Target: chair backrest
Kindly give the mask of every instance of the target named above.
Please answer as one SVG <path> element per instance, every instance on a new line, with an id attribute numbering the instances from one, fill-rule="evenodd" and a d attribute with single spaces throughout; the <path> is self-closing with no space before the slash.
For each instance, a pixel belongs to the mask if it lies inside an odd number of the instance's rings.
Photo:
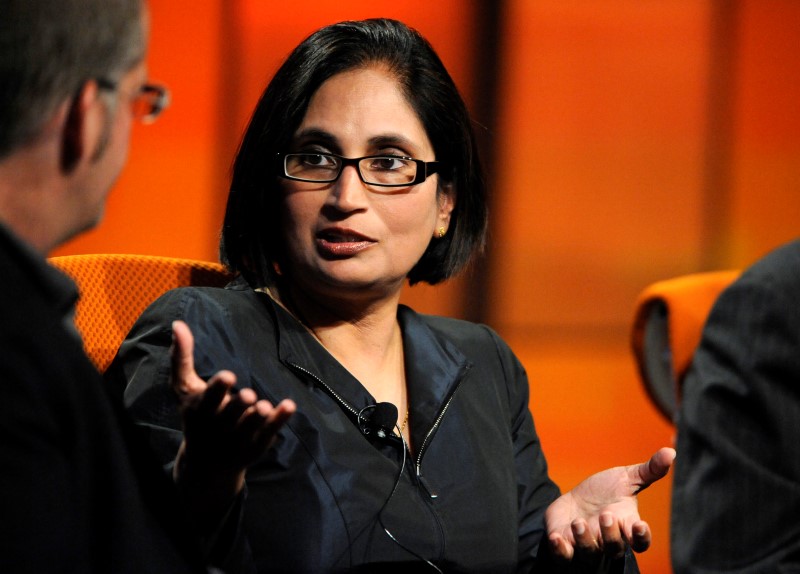
<path id="1" fill-rule="evenodd" d="M 49 262 L 71 277 L 78 285 L 80 296 L 76 309 L 75 323 L 83 338 L 86 352 L 99 371 L 103 372 L 110 364 L 123 340 L 136 320 L 148 305 L 165 292 L 173 288 L 192 285 L 207 286 L 223 286 L 232 278 L 223 266 L 217 263 L 185 259 L 140 255 L 97 254 L 93 255 L 72 255 L 49 258 Z"/>
<path id="2" fill-rule="evenodd" d="M 637 300 L 632 332 L 632 346 L 640 377 L 649 395 L 661 413 L 673 423 L 680 400 L 682 384 L 700 340 L 705 322 L 713 304 L 721 292 L 741 274 L 739 270 L 729 270 L 691 274 L 655 283 L 647 287 L 639 296 Z"/>

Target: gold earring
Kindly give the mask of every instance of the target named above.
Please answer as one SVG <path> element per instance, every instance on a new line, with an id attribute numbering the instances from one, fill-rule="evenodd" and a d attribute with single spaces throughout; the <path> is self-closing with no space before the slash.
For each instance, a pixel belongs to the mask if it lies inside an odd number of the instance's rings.
<path id="1" fill-rule="evenodd" d="M 437 233 L 438 238 L 443 238 L 446 233 L 446 228 L 443 226 L 438 228 Z"/>

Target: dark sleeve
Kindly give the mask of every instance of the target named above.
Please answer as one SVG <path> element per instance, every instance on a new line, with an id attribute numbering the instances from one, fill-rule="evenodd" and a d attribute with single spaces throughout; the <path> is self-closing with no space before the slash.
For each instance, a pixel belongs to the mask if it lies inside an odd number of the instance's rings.
<path id="1" fill-rule="evenodd" d="M 182 440 L 181 424 L 177 399 L 170 386 L 170 369 L 171 324 L 174 320 L 183 319 L 181 295 L 177 291 L 167 293 L 151 305 L 136 322 L 122 344 L 116 356 L 104 375 L 107 385 L 124 396 L 124 403 L 130 414 L 147 437 L 161 464 L 167 467 L 174 460 Z"/>
<path id="2" fill-rule="evenodd" d="M 679 422 L 671 526 L 673 564 L 676 572 L 760 572 L 795 571 L 800 565 L 800 376 L 800 264 L 782 265 L 776 275 L 771 272 L 748 273 L 721 295 L 709 316 L 698 351 L 684 385 Z"/>
<path id="3" fill-rule="evenodd" d="M 3 387 L 0 410 L 0 490 L 3 494 L 0 506 L 0 571 L 43 572 L 53 567 L 54 562 L 73 565 L 78 570 L 91 568 L 91 559 L 80 555 L 88 550 L 86 510 L 79 505 L 86 500 L 82 497 L 78 466 L 70 457 L 67 440 L 74 440 L 64 429 L 72 429 L 73 405 L 68 392 L 60 387 L 77 383 L 70 364 L 60 359 L 64 355 L 54 352 L 55 357 L 45 358 L 42 353 L 30 354 L 25 346 L 12 338 L 1 337 L 3 345 L 0 361 L 0 377 Z M 42 337 L 45 343 L 54 342 L 45 332 Z"/>
<path id="4" fill-rule="evenodd" d="M 241 379 L 249 370 L 247 360 L 241 360 L 239 356 L 249 350 L 239 338 L 236 323 L 231 320 L 229 299 L 218 294 L 224 289 L 202 288 L 179 288 L 166 293 L 149 306 L 134 325 L 105 374 L 106 382 L 123 394 L 125 405 L 135 421 L 145 430 L 162 463 L 166 466 L 174 460 L 182 439 L 181 425 L 177 398 L 170 386 L 171 363 L 172 323 L 176 320 L 184 320 L 191 329 L 194 339 L 194 360 L 196 373 L 205 381 L 222 369 L 232 370 Z"/>
<path id="5" fill-rule="evenodd" d="M 183 438 L 177 398 L 170 386 L 172 329 L 173 320 L 183 320 L 189 325 L 195 340 L 194 350 L 195 368 L 200 377 L 207 380 L 220 369 L 226 368 L 236 373 L 242 370 L 229 341 L 225 341 L 225 313 L 214 297 L 204 297 L 202 289 L 182 288 L 168 292 L 148 307 L 132 328 L 105 374 L 106 382 L 123 394 L 126 408 L 153 449 L 160 462 L 169 473 Z M 206 549 L 210 563 L 230 573 L 251 571 L 250 554 L 242 527 L 243 509 L 243 496 L 234 501 L 224 522 L 214 534 Z"/>
<path id="6" fill-rule="evenodd" d="M 545 536 L 544 523 L 544 513 L 547 508 L 560 494 L 559 487 L 549 478 L 547 462 L 529 408 L 529 387 L 527 375 L 522 365 L 507 345 L 493 334 L 507 384 L 510 415 L 510 426 L 513 444 L 515 469 L 517 477 L 517 493 L 519 513 L 519 568 L 521 572 L 531 571 L 534 566 L 538 549 Z"/>
<path id="7" fill-rule="evenodd" d="M 519 572 L 563 572 L 553 563 L 544 525 L 544 515 L 547 508 L 561 494 L 557 485 L 550 479 L 546 460 L 529 407 L 529 381 L 524 368 L 507 345 L 494 335 L 509 386 L 509 403 L 512 415 L 511 424 L 516 470 L 518 478 L 519 528 Z M 603 563 L 596 572 L 600 573 L 635 574 L 639 572 L 633 553 L 628 549 L 624 558 L 607 563 Z"/>
<path id="8" fill-rule="evenodd" d="M 189 536 L 175 501 L 173 488 L 150 458 L 148 446 L 130 442 L 126 422 L 109 399 L 99 374 L 83 353 L 80 342 L 67 335 L 62 324 L 28 316 L 29 325 L 6 313 L 15 330 L 0 328 L 0 380 L 4 386 L 0 403 L 0 550 L 0 572 L 30 573 L 54 571 L 60 567 L 73 572 L 184 572 L 197 565 L 196 541 Z"/>

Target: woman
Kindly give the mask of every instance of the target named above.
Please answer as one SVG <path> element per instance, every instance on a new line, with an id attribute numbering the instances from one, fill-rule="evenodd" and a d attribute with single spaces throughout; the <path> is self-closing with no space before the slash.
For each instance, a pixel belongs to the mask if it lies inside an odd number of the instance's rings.
<path id="1" fill-rule="evenodd" d="M 522 366 L 502 340 L 488 328 L 449 318 L 421 316 L 398 303 L 404 281 L 438 283 L 457 273 L 483 244 L 486 224 L 485 190 L 466 109 L 449 75 L 426 40 L 396 20 L 371 20 L 333 25 L 316 32 L 297 47 L 273 78 L 256 108 L 236 159 L 222 237 L 222 258 L 240 279 L 226 289 L 179 289 L 164 296 L 145 313 L 122 348 L 108 376 L 127 382 L 126 400 L 135 416 L 150 428 L 165 462 L 173 459 L 181 441 L 179 419 L 171 384 L 180 389 L 194 372 L 206 379 L 221 365 L 237 374 L 241 386 L 274 403 L 287 396 L 298 406 L 270 451 L 248 469 L 244 528 L 259 571 L 330 571 L 420 564 L 433 571 L 527 571 L 550 564 L 543 554 L 598 562 L 603 555 L 620 558 L 627 542 L 640 550 L 649 543 L 650 531 L 636 513 L 635 491 L 666 474 L 672 457 L 665 449 L 645 465 L 599 473 L 563 497 L 551 481 L 528 408 L 528 383 Z M 186 321 L 196 336 L 194 359 L 169 382 L 171 323 Z M 177 324 L 178 347 L 186 352 L 188 336 L 182 323 Z"/>

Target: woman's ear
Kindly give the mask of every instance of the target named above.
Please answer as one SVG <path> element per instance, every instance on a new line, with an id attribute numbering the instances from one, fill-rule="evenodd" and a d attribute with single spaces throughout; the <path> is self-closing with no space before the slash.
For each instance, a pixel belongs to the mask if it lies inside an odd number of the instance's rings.
<path id="1" fill-rule="evenodd" d="M 437 222 L 437 236 L 442 236 L 441 230 L 443 227 L 446 231 L 449 227 L 452 212 L 456 204 L 456 194 L 454 185 L 451 183 L 444 183 L 439 186 L 437 194 L 437 198 L 439 206 Z"/>

